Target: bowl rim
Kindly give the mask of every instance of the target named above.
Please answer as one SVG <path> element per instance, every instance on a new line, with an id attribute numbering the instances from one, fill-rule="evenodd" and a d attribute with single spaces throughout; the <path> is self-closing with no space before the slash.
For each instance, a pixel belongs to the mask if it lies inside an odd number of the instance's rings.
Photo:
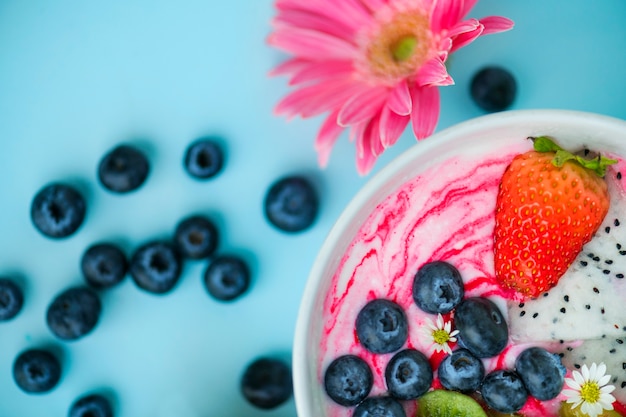
<path id="1" fill-rule="evenodd" d="M 511 110 L 479 116 L 460 122 L 435 133 L 428 138 L 415 144 L 397 156 L 365 182 L 344 208 L 332 226 L 324 240 L 315 258 L 305 284 L 298 310 L 293 341 L 292 361 L 294 393 L 297 415 L 301 417 L 309 417 L 313 408 L 313 396 L 307 386 L 308 377 L 307 372 L 307 344 L 311 318 L 314 309 L 317 294 L 324 277 L 323 271 L 333 254 L 333 248 L 350 225 L 350 221 L 360 208 L 372 198 L 379 188 L 394 176 L 397 172 L 402 170 L 417 156 L 456 138 L 487 129 L 501 128 L 511 124 L 528 123 L 552 123 L 556 125 L 567 124 L 593 126 L 604 129 L 608 127 L 626 132 L 626 121 L 612 116 L 577 110 L 547 109 L 524 109 L 522 110 Z"/>

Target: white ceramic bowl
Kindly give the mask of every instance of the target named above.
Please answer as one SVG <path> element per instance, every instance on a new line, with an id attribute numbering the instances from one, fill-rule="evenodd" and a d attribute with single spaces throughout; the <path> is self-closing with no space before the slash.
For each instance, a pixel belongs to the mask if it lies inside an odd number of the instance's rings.
<path id="1" fill-rule="evenodd" d="M 362 224 L 368 217 L 374 208 L 402 184 L 429 168 L 455 155 L 488 150 L 493 147 L 502 146 L 507 142 L 530 136 L 547 135 L 554 136 L 562 147 L 573 149 L 584 145 L 624 155 L 626 148 L 626 121 L 590 113 L 558 110 L 521 110 L 497 113 L 477 118 L 446 129 L 417 144 L 402 154 L 367 182 L 342 213 L 323 244 L 311 271 L 303 295 L 296 327 L 293 354 L 293 371 L 296 406 L 299 417 L 326 417 L 325 404 L 328 400 L 319 377 L 319 347 L 323 325 L 323 310 L 324 300 L 334 274 L 344 253 Z"/>

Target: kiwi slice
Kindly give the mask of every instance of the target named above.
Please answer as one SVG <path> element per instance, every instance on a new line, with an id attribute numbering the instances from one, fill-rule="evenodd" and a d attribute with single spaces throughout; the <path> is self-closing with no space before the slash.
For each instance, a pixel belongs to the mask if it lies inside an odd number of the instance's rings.
<path id="1" fill-rule="evenodd" d="M 481 406 L 473 398 L 455 391 L 440 390 L 436 390 L 427 393 L 418 399 L 418 408 L 416 417 L 487 417 L 487 415 Z"/>
<path id="2" fill-rule="evenodd" d="M 576 407 L 577 408 L 572 408 L 572 404 L 564 402 L 562 402 L 559 411 L 559 417 L 587 417 L 587 414 L 582 412 L 580 406 Z M 621 414 L 616 411 L 612 410 L 605 410 L 603 413 L 598 415 L 598 417 L 621 417 Z"/>

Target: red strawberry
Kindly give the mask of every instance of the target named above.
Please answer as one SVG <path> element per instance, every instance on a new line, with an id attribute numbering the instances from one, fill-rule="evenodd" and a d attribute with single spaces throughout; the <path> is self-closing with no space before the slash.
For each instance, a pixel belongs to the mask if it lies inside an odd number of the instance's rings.
<path id="1" fill-rule="evenodd" d="M 524 298 L 537 296 L 555 286 L 562 275 L 574 260 L 583 247 L 592 237 L 602 222 L 608 210 L 609 200 L 607 185 L 603 178 L 607 166 L 617 161 L 601 157 L 588 160 L 565 151 L 546 137 L 533 138 L 535 150 L 516 156 L 506 170 L 501 180 L 496 207 L 496 223 L 494 232 L 495 252 L 495 271 L 497 280 L 503 288 L 513 290 Z"/>

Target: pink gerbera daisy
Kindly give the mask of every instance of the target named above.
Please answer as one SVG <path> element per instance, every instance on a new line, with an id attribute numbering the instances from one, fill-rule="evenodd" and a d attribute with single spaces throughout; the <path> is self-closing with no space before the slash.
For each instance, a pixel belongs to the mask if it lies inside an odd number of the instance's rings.
<path id="1" fill-rule="evenodd" d="M 432 134 L 439 118 L 439 93 L 437 87 L 454 84 L 445 66 L 449 54 L 473 41 L 479 36 L 509 30 L 513 25 L 511 20 L 498 16 L 463 20 L 477 0 L 276 0 L 277 15 L 273 21 L 274 31 L 268 39 L 269 43 L 293 56 L 274 70 L 273 75 L 288 75 L 295 90 L 282 99 L 276 108 L 276 113 L 292 117 L 298 115 L 304 118 L 328 113 L 316 138 L 315 145 L 321 167 L 326 166 L 332 147 L 344 129 L 350 129 L 350 139 L 356 141 L 357 170 L 361 174 L 369 173 L 380 153 L 396 142 L 411 120 L 416 139 L 422 139 Z"/>

